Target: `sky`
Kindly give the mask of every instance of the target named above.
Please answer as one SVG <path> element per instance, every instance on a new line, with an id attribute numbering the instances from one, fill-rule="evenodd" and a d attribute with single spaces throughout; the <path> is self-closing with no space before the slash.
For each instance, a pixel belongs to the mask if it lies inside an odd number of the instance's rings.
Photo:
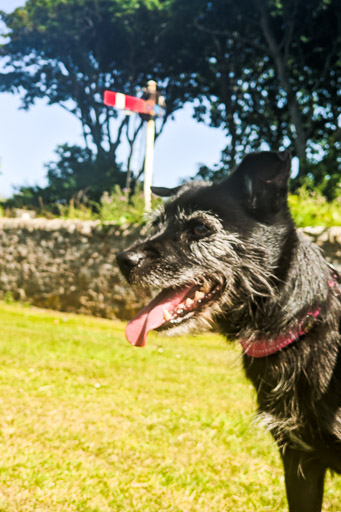
<path id="1" fill-rule="evenodd" d="M 9 93 L 0 93 L 0 197 L 10 197 L 17 185 L 46 185 L 46 171 L 44 164 L 55 159 L 55 150 L 58 144 L 83 144 L 80 121 L 57 105 L 48 106 L 43 99 L 26 111 L 20 109 L 20 97 Z M 203 163 L 209 166 L 219 161 L 220 153 L 226 144 L 224 131 L 197 123 L 192 117 L 192 107 L 189 105 L 176 113 L 174 120 L 168 120 L 163 132 L 155 144 L 153 184 L 173 187 L 183 179 L 194 175 L 197 171 L 199 164 Z M 11 12 L 17 7 L 24 5 L 25 0 L 0 0 L 0 10 Z"/>

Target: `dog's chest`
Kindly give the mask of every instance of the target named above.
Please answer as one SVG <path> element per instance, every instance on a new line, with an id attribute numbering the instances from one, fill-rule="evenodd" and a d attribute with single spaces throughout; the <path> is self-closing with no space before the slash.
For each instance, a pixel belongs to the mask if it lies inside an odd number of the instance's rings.
<path id="1" fill-rule="evenodd" d="M 259 412 L 258 417 L 261 424 L 272 434 L 279 446 L 283 447 L 289 447 L 301 450 L 307 452 L 311 452 L 315 451 L 314 445 L 305 439 L 305 425 L 297 417 L 293 416 L 285 419 L 277 417 L 273 414 L 266 412 Z"/>

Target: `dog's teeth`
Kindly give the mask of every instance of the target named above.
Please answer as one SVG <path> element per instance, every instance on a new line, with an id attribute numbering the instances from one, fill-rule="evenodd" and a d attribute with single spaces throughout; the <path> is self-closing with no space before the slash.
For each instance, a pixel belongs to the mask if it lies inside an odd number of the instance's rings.
<path id="1" fill-rule="evenodd" d="M 163 312 L 163 316 L 164 320 L 168 321 L 172 319 L 172 317 L 171 313 L 167 310 L 165 309 Z"/>
<path id="2" fill-rule="evenodd" d="M 195 301 L 190 298 L 187 298 L 185 302 L 186 307 L 187 306 L 191 306 L 194 302 Z"/>
<path id="3" fill-rule="evenodd" d="M 197 290 L 195 293 L 194 298 L 195 302 L 196 301 L 202 300 L 205 296 L 205 293 L 202 292 Z"/>

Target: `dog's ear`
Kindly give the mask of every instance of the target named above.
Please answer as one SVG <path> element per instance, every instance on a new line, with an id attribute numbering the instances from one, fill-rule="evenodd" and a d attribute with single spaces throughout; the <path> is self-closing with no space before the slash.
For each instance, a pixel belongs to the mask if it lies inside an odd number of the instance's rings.
<path id="1" fill-rule="evenodd" d="M 170 197 L 177 194 L 182 187 L 183 186 L 173 187 L 175 188 L 160 187 L 156 187 L 152 186 L 151 189 L 152 193 L 160 197 Z"/>
<path id="2" fill-rule="evenodd" d="M 246 204 L 249 209 L 261 214 L 270 213 L 275 213 L 287 202 L 288 182 L 290 175 L 291 163 L 291 159 L 289 151 L 281 152 L 265 152 L 253 153 L 246 156 L 233 174 L 238 178 L 239 187 L 242 187 L 244 201 L 246 198 Z"/>

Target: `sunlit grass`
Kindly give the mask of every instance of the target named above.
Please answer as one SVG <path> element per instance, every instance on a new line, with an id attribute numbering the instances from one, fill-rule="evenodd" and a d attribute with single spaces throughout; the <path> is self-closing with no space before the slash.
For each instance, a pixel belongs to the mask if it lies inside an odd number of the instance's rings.
<path id="1" fill-rule="evenodd" d="M 277 451 L 269 435 L 254 423 L 255 399 L 253 390 L 242 374 L 239 347 L 227 345 L 223 339 L 213 335 L 177 338 L 163 338 L 152 334 L 145 349 L 134 349 L 124 339 L 123 324 L 101 319 L 63 314 L 10 304 L 0 304 L 1 337 L 0 412 L 1 455 L 0 470 L 0 512 L 62 511 L 97 512 L 129 511 L 157 512 L 286 511 L 282 471 Z M 339 512 L 341 499 L 341 481 L 335 478 L 327 482 L 325 511 Z"/>

